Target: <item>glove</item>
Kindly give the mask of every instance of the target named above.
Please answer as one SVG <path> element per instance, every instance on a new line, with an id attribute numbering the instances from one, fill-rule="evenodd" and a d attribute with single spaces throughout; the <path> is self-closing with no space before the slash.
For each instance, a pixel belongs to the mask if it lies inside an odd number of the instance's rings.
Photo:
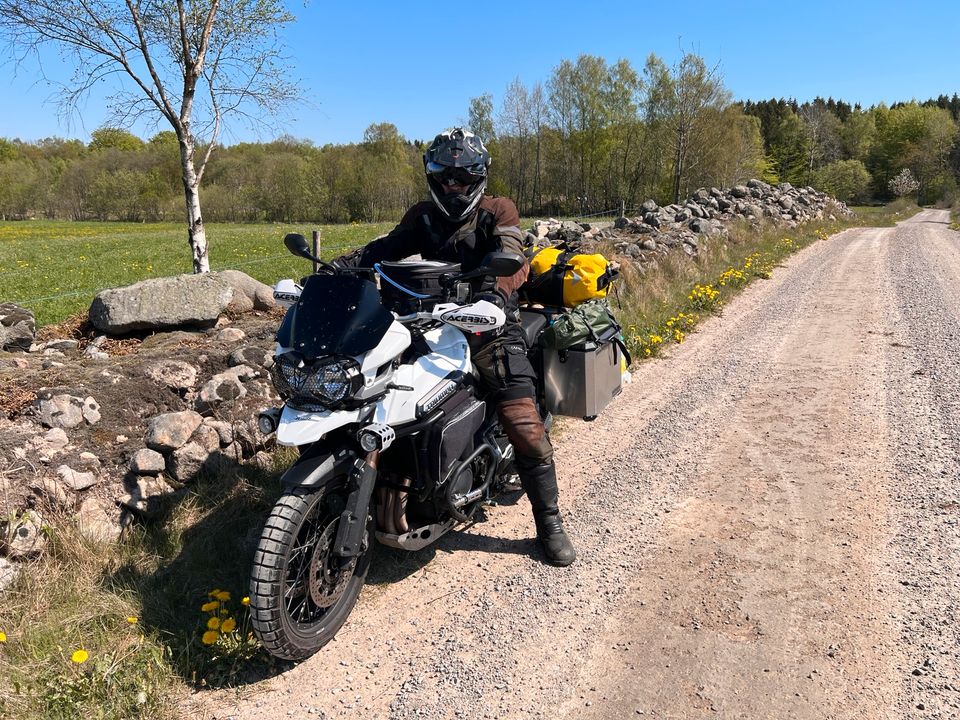
<path id="1" fill-rule="evenodd" d="M 506 304 L 504 299 L 498 292 L 482 292 L 472 295 L 472 301 L 477 302 L 483 300 L 487 301 L 495 305 L 501 309 L 505 309 Z"/>

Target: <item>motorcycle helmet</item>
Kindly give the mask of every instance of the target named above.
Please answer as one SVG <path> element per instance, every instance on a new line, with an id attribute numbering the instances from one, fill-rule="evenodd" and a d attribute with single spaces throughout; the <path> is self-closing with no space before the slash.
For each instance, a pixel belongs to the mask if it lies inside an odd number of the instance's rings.
<path id="1" fill-rule="evenodd" d="M 424 154 L 424 165 L 430 193 L 433 201 L 445 216 L 454 221 L 464 220 L 475 210 L 481 199 L 486 185 L 491 158 L 481 139 L 470 131 L 457 127 L 439 133 Z"/>

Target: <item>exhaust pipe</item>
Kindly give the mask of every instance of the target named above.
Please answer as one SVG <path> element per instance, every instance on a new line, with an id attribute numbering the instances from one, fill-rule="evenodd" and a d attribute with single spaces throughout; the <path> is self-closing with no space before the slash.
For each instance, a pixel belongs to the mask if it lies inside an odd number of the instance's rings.
<path id="1" fill-rule="evenodd" d="M 394 487 L 387 487 L 378 489 L 377 518 L 377 523 L 384 533 L 395 535 L 402 535 L 409 531 L 409 524 L 406 518 L 406 511 L 408 496 L 408 492 Z M 412 479 L 405 477 L 398 478 L 398 484 L 408 487 L 412 484 Z"/>

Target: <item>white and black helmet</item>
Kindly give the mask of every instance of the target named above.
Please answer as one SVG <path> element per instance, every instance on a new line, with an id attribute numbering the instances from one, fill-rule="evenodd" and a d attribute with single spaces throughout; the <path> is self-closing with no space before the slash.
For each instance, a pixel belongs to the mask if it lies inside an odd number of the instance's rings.
<path id="1" fill-rule="evenodd" d="M 432 199 L 439 209 L 451 220 L 458 221 L 467 218 L 477 207 L 485 190 L 491 158 L 481 139 L 470 131 L 457 127 L 438 134 L 423 156 L 425 171 Z M 462 192 L 449 192 L 450 186 L 460 186 L 466 189 Z"/>

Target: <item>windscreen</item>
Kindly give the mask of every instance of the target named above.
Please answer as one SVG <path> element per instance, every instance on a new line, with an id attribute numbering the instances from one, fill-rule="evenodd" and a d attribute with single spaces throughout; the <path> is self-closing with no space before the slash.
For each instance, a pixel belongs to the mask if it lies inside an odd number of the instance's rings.
<path id="1" fill-rule="evenodd" d="M 374 348 L 381 340 L 393 321 L 393 315 L 381 305 L 378 290 L 373 282 L 356 276 L 341 275 L 312 275 L 306 280 L 299 300 L 288 312 L 277 335 L 277 341 L 281 346 L 291 348 L 309 358 L 331 355 L 355 356 Z"/>

